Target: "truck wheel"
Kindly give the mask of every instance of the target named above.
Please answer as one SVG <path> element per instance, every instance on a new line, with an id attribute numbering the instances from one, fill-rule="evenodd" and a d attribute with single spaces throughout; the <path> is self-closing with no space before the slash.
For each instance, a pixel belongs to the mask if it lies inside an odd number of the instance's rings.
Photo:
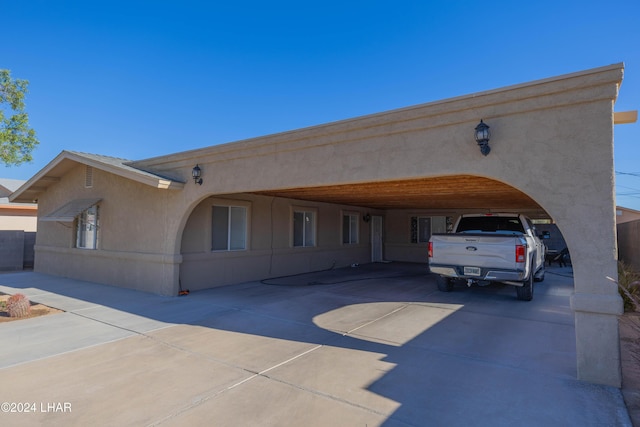
<path id="1" fill-rule="evenodd" d="M 534 281 L 536 282 L 540 282 L 544 281 L 545 275 L 545 268 L 544 263 L 543 265 L 534 276 Z"/>
<path id="2" fill-rule="evenodd" d="M 516 287 L 517 299 L 524 301 L 531 301 L 533 297 L 533 273 L 531 273 L 528 279 L 524 282 L 522 287 Z"/>
<path id="3" fill-rule="evenodd" d="M 437 285 L 439 290 L 443 292 L 451 292 L 453 289 L 453 280 L 449 278 L 440 276 L 438 276 L 437 281 Z"/>

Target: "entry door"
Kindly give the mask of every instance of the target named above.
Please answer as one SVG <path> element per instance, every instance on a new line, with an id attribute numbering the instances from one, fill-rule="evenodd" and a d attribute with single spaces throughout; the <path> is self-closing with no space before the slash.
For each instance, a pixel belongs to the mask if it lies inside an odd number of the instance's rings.
<path id="1" fill-rule="evenodd" d="M 383 223 L 382 216 L 371 216 L 371 246 L 372 262 L 383 262 Z"/>

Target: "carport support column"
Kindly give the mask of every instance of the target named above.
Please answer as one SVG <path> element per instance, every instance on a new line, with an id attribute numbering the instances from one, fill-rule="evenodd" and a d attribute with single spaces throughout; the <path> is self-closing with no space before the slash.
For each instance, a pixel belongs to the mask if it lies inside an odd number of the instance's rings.
<path id="1" fill-rule="evenodd" d="M 575 314 L 576 347 L 577 355 L 577 369 L 578 379 L 593 383 L 617 387 L 622 387 L 618 321 L 620 316 L 623 312 L 622 300 L 618 294 L 613 295 L 581 293 L 575 292 L 571 298 L 571 307 Z"/>

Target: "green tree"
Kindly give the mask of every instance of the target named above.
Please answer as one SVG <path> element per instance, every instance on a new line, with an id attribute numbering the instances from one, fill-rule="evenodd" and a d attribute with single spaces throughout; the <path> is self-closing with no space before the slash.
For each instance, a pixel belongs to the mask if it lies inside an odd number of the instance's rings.
<path id="1" fill-rule="evenodd" d="M 0 69 L 0 161 L 8 166 L 21 164 L 32 160 L 31 153 L 39 143 L 34 130 L 29 127 L 28 115 L 25 111 L 24 99 L 28 86 L 28 80 L 12 79 L 9 70 Z"/>

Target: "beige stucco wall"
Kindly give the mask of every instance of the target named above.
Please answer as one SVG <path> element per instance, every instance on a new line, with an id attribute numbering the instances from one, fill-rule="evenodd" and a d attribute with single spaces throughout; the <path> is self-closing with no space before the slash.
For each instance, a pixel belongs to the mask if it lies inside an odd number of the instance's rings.
<path id="1" fill-rule="evenodd" d="M 99 251 L 85 251 L 72 248 L 72 234 L 60 224 L 39 225 L 36 265 L 37 270 L 112 283 L 175 296 L 180 278 L 197 288 L 258 278 L 267 272 L 273 276 L 323 268 L 336 258 L 344 264 L 368 251 L 346 251 L 337 243 L 301 251 L 290 247 L 289 233 L 291 201 L 250 196 L 246 193 L 279 189 L 458 175 L 475 175 L 501 181 L 525 193 L 538 202 L 557 223 L 571 251 L 575 278 L 575 291 L 570 303 L 575 312 L 579 379 L 618 386 L 620 379 L 617 318 L 623 308 L 616 287 L 606 276 L 616 278 L 615 207 L 613 197 L 613 105 L 622 76 L 621 64 L 576 74 L 260 138 L 136 162 L 137 167 L 187 181 L 183 190 L 161 190 L 108 174 L 96 174 L 94 189 L 83 189 L 82 167 L 71 171 L 40 198 L 42 215 L 75 198 L 102 196 L 101 211 L 102 240 Z M 241 198 L 251 204 L 251 251 L 244 253 L 213 254 L 208 250 L 206 228 L 212 198 Z M 320 224 L 319 241 L 333 241 L 332 230 L 338 224 L 341 207 L 303 202 L 294 203 L 315 206 L 329 222 Z M 482 157 L 473 139 L 473 129 L 481 118 L 492 127 L 491 155 Z M 390 241 L 387 249 L 400 257 L 421 257 L 420 249 L 402 247 L 403 243 Z M 390 212 L 384 217 L 389 231 L 403 226 L 398 218 L 408 213 Z M 196 163 L 202 168 L 203 185 L 190 182 L 191 170 Z"/>
<path id="2" fill-rule="evenodd" d="M 29 232 L 35 232 L 37 229 L 37 212 L 34 211 L 28 215 L 22 214 L 15 214 L 12 211 L 2 212 L 0 208 L 0 230 L 21 230 Z"/>
<path id="3" fill-rule="evenodd" d="M 36 242 L 36 271 L 127 287 L 169 295 L 175 295 L 181 255 L 172 253 L 175 238 L 167 235 L 170 231 L 165 227 L 167 206 L 178 203 L 178 194 L 153 188 L 97 169 L 93 173 L 93 187 L 85 188 L 85 165 L 77 165 L 39 199 L 39 214 L 45 216 L 72 200 L 88 198 L 101 198 L 99 215 L 98 250 L 76 249 L 74 224 L 46 221 L 40 221 Z"/>
<path id="4" fill-rule="evenodd" d="M 361 218 L 366 211 L 361 208 L 246 194 L 209 197 L 198 204 L 189 217 L 183 233 L 181 245 L 183 258 L 180 275 L 183 288 L 192 290 L 313 271 L 323 270 L 370 262 L 370 225 L 360 219 L 358 226 L 359 236 L 357 244 L 342 244 L 342 214 L 356 214 Z M 247 207 L 248 223 L 247 249 L 236 251 L 211 251 L 212 205 Z M 292 247 L 292 215 L 294 209 L 316 212 L 317 226 L 316 247 Z"/>
<path id="5" fill-rule="evenodd" d="M 412 242 L 411 235 L 411 217 L 423 217 L 432 218 L 430 229 L 431 233 L 442 233 L 446 232 L 445 216 L 450 216 L 455 219 L 458 215 L 454 210 L 447 213 L 439 212 L 435 213 L 422 210 L 402 210 L 395 209 L 385 211 L 384 218 L 384 251 L 385 259 L 391 261 L 399 261 L 421 263 L 427 263 L 428 259 L 428 243 L 422 242 Z"/>
<path id="6" fill-rule="evenodd" d="M 383 215 L 383 255 L 385 260 L 425 263 L 425 272 L 427 259 L 427 243 L 411 243 L 410 226 L 412 217 L 432 217 L 432 212 L 416 210 L 391 210 L 383 212 L 366 208 L 270 197 L 248 194 L 212 196 L 200 202 L 190 215 L 182 235 L 181 247 L 183 259 L 180 270 L 181 283 L 184 289 L 194 290 L 254 280 L 258 280 L 371 262 L 371 224 L 362 219 L 365 214 Z M 232 251 L 211 251 L 211 233 L 212 205 L 231 206 L 245 206 L 248 211 L 248 244 L 246 250 Z M 292 213 L 294 209 L 315 211 L 317 220 L 317 234 L 316 247 L 292 247 Z M 359 218 L 358 230 L 359 238 L 357 244 L 342 244 L 342 218 L 343 214 L 357 214 Z M 433 232 L 445 232 L 444 226 L 435 226 Z"/>

